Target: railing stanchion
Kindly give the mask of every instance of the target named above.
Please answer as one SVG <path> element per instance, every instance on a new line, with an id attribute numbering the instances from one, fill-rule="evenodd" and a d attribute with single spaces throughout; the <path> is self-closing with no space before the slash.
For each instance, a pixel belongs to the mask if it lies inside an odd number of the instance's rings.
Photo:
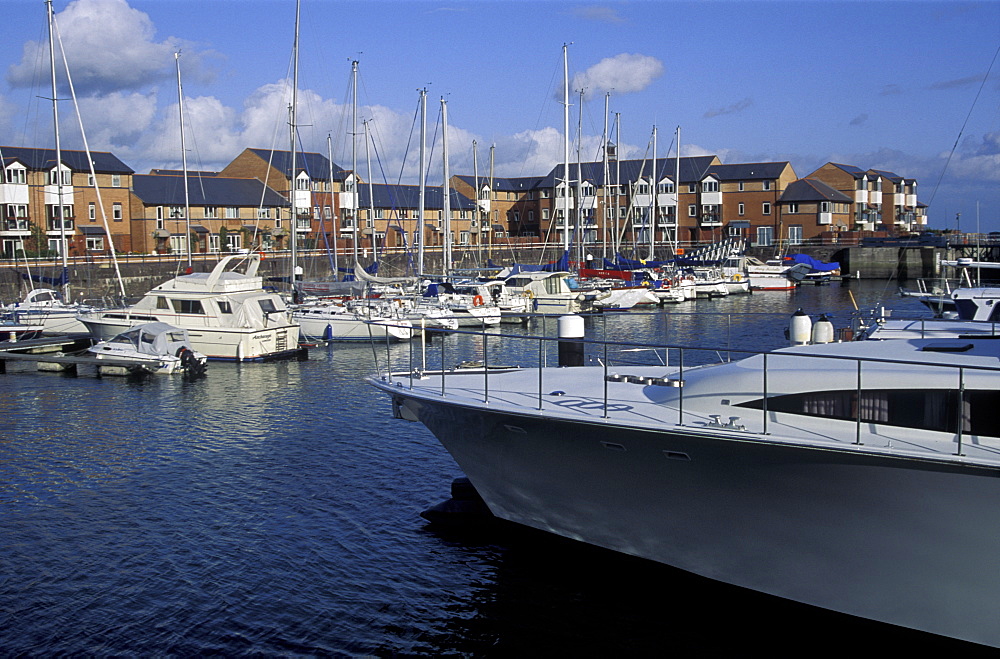
<path id="1" fill-rule="evenodd" d="M 768 434 L 768 408 L 767 404 L 768 398 L 768 383 L 767 356 L 766 351 L 763 355 L 762 378 L 763 378 L 762 393 L 763 428 L 761 433 L 765 435 Z"/>
<path id="2" fill-rule="evenodd" d="M 603 360 L 604 382 L 603 411 L 603 418 L 608 419 L 608 343 L 606 334 L 605 333 L 603 347 Z"/>
<path id="3" fill-rule="evenodd" d="M 862 363 L 861 359 L 857 359 L 857 370 L 856 413 L 856 445 L 863 445 L 861 438 L 862 416 Z"/>
<path id="4" fill-rule="evenodd" d="M 964 426 L 966 419 L 965 391 L 964 374 L 964 368 L 959 366 L 959 383 L 958 396 L 959 400 L 958 411 L 957 448 L 955 455 L 960 456 L 964 455 L 962 451 Z"/>

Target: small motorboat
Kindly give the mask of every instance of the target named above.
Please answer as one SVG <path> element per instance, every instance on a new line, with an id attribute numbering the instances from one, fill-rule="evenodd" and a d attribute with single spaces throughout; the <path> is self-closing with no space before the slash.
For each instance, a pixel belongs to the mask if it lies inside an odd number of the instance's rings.
<path id="1" fill-rule="evenodd" d="M 98 342 L 86 350 L 105 363 L 99 365 L 100 373 L 110 375 L 126 375 L 138 373 L 167 374 L 182 373 L 187 377 L 199 377 L 205 373 L 207 357 L 191 347 L 187 331 L 162 322 L 152 322 L 135 326 L 105 341 Z"/>

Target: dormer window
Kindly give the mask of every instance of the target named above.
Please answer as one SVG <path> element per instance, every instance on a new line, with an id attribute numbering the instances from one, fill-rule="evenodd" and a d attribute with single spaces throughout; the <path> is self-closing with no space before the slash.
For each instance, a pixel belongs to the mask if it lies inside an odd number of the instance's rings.
<path id="1" fill-rule="evenodd" d="M 6 169 L 5 179 L 7 183 L 16 184 L 26 184 L 26 169 L 19 167 L 13 167 Z"/>

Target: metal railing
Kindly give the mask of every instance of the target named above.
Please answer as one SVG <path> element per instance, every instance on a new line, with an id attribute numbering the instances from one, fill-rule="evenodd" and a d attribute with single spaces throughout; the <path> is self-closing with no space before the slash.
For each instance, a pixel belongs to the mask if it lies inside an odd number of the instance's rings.
<path id="1" fill-rule="evenodd" d="M 729 426 L 719 421 L 719 415 L 707 415 L 713 419 L 706 426 L 740 431 L 767 436 L 774 410 L 769 404 L 775 397 L 774 377 L 775 359 L 780 357 L 780 370 L 786 373 L 781 383 L 786 384 L 790 361 L 804 365 L 801 360 L 812 360 L 810 366 L 801 366 L 801 373 L 820 373 L 836 364 L 841 390 L 854 392 L 850 404 L 854 416 L 828 416 L 823 418 L 855 422 L 853 445 L 864 446 L 865 424 L 886 423 L 865 412 L 866 396 L 886 388 L 865 387 L 865 376 L 875 368 L 913 368 L 915 374 L 926 376 L 929 369 L 954 373 L 953 386 L 941 388 L 945 395 L 954 396 L 955 409 L 948 412 L 953 435 L 956 457 L 965 455 L 967 436 L 971 434 L 968 389 L 969 372 L 975 373 L 980 381 L 979 390 L 995 388 L 992 382 L 983 388 L 982 373 L 1000 376 L 1000 366 L 962 365 L 930 361 L 793 352 L 765 352 L 726 345 L 715 347 L 584 338 L 571 340 L 584 344 L 589 354 L 590 366 L 600 366 L 604 383 L 602 397 L 593 403 L 601 405 L 601 419 L 609 419 L 616 403 L 609 393 L 609 382 L 619 382 L 676 388 L 676 396 L 666 408 L 675 410 L 677 426 L 705 422 L 706 414 L 685 409 L 685 380 L 693 366 L 730 361 L 732 354 L 742 358 L 760 356 L 759 408 L 760 420 L 757 430 L 735 423 L 755 411 L 753 406 L 739 408 L 744 417 L 730 417 Z M 533 395 L 536 411 L 544 412 L 548 395 L 545 385 L 552 349 L 565 339 L 546 335 L 546 330 L 554 324 L 554 316 L 532 315 L 540 323 L 539 334 L 521 334 L 473 329 L 441 330 L 440 335 L 469 339 L 454 348 L 442 337 L 434 369 L 428 371 L 425 338 L 410 343 L 407 371 L 379 370 L 382 380 L 413 390 L 424 377 L 440 377 L 438 394 L 445 399 L 459 390 L 448 388 L 453 378 L 461 375 L 464 395 L 476 389 L 468 386 L 471 376 L 481 375 L 481 402 L 486 405 L 510 396 L 510 392 L 491 385 L 491 379 L 511 369 L 537 371 L 537 387 Z M 537 342 L 537 350 L 523 349 L 516 354 L 522 359 L 537 354 L 534 364 L 511 366 L 491 364 L 490 343 L 507 345 L 512 342 Z M 661 366 L 667 371 L 663 377 L 619 375 L 617 370 L 630 366 Z M 419 364 L 413 362 L 417 343 L 424 358 Z M 657 361 L 635 359 L 641 353 L 656 355 Z M 470 349 L 476 352 L 474 360 L 462 360 Z M 390 365 L 391 355 L 386 344 L 386 364 Z M 887 423 L 897 428 L 911 428 L 915 426 Z M 714 355 L 716 360 L 706 359 L 706 355 Z"/>

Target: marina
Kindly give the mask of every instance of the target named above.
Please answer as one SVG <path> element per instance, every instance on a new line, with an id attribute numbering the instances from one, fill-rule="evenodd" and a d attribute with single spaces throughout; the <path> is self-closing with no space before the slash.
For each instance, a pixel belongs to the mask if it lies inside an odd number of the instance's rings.
<path id="1" fill-rule="evenodd" d="M 0 399 L 9 431 L 0 445 L 2 516 L 0 614 L 5 652 L 37 654 L 68 653 L 422 655 L 577 654 L 661 653 L 666 640 L 676 651 L 797 651 L 803 638 L 820 636 L 836 649 L 868 649 L 969 648 L 958 641 L 819 609 L 728 585 L 655 563 L 519 527 L 440 528 L 428 525 L 419 514 L 447 497 L 452 480 L 464 474 L 424 426 L 394 419 L 390 398 L 375 394 L 363 379 L 386 370 L 404 371 L 425 357 L 428 370 L 474 359 L 493 365 L 515 365 L 538 357 L 508 335 L 555 334 L 556 319 L 534 320 L 527 327 L 499 326 L 486 347 L 470 333 L 394 344 L 334 344 L 310 350 L 309 359 L 256 363 L 214 363 L 204 379 L 156 378 L 76 378 L 11 363 L 0 381 Z M 864 308 L 884 299 L 896 312 L 922 310 L 918 301 L 893 296 L 885 284 L 856 282 L 686 302 L 653 312 L 630 311 L 584 317 L 588 337 L 767 350 L 789 345 L 783 333 L 795 309 L 829 314 L 839 328 L 847 322 L 855 301 Z M 654 360 L 653 353 L 633 353 L 636 362 Z M 732 633 L 717 633 L 720 619 Z"/>

